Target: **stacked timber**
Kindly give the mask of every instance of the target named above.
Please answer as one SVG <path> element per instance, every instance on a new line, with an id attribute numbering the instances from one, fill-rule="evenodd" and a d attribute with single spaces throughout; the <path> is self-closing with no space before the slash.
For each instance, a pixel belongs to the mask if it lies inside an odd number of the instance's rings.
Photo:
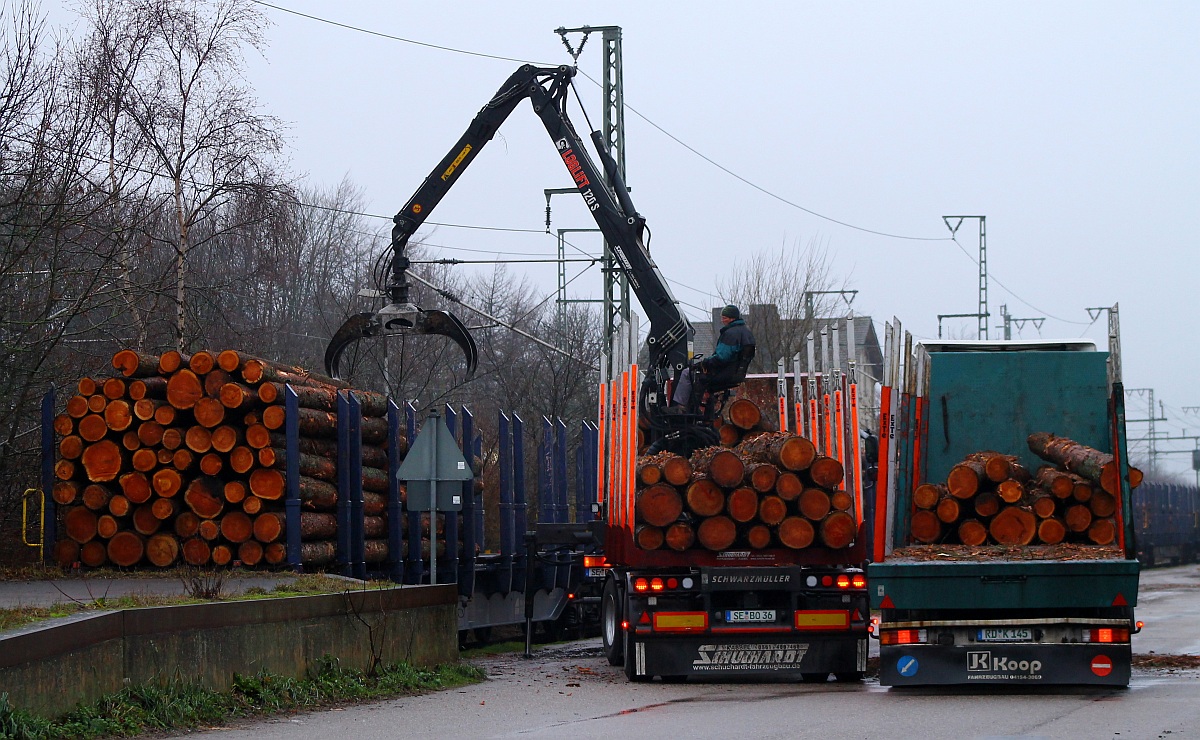
<path id="1" fill-rule="evenodd" d="M 337 533 L 337 396 L 342 389 L 353 393 L 362 406 L 363 511 L 369 563 L 387 559 L 387 400 L 381 395 L 355 389 L 340 381 L 233 351 L 151 356 L 124 349 L 111 359 L 120 376 L 100 380 L 83 378 L 53 425 L 59 439 L 53 495 L 62 517 L 63 536 L 55 546 L 55 557 L 60 564 L 136 566 L 205 565 L 277 565 L 287 559 L 284 507 L 286 454 L 284 392 L 290 384 L 299 396 L 301 528 L 301 561 L 312 566 L 332 562 Z"/>
<path id="2" fill-rule="evenodd" d="M 743 441 L 754 437 L 766 431 L 771 431 L 767 425 L 767 415 L 763 414 L 760 406 L 749 398 L 737 397 L 727 402 L 716 422 L 720 445 L 733 448 Z"/>
<path id="3" fill-rule="evenodd" d="M 1116 492 L 1106 489 L 1105 464 L 1111 462 L 1111 456 L 1052 435 L 1036 434 L 1029 436 L 1030 448 L 1049 462 L 1088 460 L 1088 464 L 1073 463 L 1069 469 L 1046 465 L 1031 473 L 1012 456 L 992 451 L 974 452 L 950 470 L 945 483 L 923 483 L 914 488 L 909 530 L 912 541 L 917 544 L 1005 545 L 1010 546 L 1076 544 L 1110 545 L 1116 540 L 1119 487 L 1114 469 L 1109 482 Z"/>
<path id="4" fill-rule="evenodd" d="M 668 452 L 638 459 L 637 477 L 635 542 L 643 549 L 724 551 L 731 548 L 757 550 L 780 548 L 799 550 L 810 547 L 845 548 L 853 542 L 857 528 L 850 495 L 840 488 L 845 471 L 837 460 L 817 455 L 814 445 L 805 438 L 784 432 L 763 432 L 742 440 L 736 447 L 715 446 L 698 450 L 688 459 Z"/>

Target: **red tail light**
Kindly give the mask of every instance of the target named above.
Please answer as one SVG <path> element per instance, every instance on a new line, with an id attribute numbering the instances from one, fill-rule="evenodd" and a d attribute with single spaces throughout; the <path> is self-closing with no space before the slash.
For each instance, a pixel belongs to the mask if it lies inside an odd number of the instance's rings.
<path id="1" fill-rule="evenodd" d="M 657 592 L 663 590 L 664 586 L 664 582 L 662 578 L 654 577 L 650 582 L 650 590 Z"/>
<path id="2" fill-rule="evenodd" d="M 583 559 L 584 567 L 590 568 L 597 567 L 607 567 L 606 556 L 585 555 Z"/>
<path id="3" fill-rule="evenodd" d="M 837 576 L 836 583 L 838 588 L 849 588 L 851 583 L 849 575 L 842 574 L 842 575 Z"/>
<path id="4" fill-rule="evenodd" d="M 1082 636 L 1083 642 L 1098 643 L 1125 643 L 1130 641 L 1130 630 L 1126 628 L 1100 628 L 1084 630 Z"/>
<path id="5" fill-rule="evenodd" d="M 647 591 L 650 587 L 648 579 L 644 578 L 637 578 L 634 582 L 634 590 L 638 592 L 643 592 Z"/>
<path id="6" fill-rule="evenodd" d="M 860 574 L 854 574 L 851 579 L 851 587 L 858 589 L 862 589 L 866 587 L 866 580 L 864 575 Z"/>
<path id="7" fill-rule="evenodd" d="M 918 644 L 927 642 L 927 630 L 921 629 L 905 629 L 903 630 L 889 630 L 881 632 L 880 637 L 880 643 L 883 645 L 897 645 Z"/>

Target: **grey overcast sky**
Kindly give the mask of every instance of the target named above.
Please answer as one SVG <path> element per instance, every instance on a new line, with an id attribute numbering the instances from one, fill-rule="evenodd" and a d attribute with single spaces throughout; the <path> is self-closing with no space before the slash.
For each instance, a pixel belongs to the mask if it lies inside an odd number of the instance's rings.
<path id="1" fill-rule="evenodd" d="M 920 338 L 937 337 L 937 314 L 974 312 L 977 305 L 977 223 L 963 223 L 956 243 L 883 237 L 825 220 L 779 200 L 863 229 L 938 240 L 949 235 L 942 215 L 986 215 L 991 326 L 998 325 L 1001 303 L 1016 317 L 1047 317 L 1039 332 L 1030 323 L 1013 336 L 1105 340 L 1104 317 L 1092 324 L 1085 308 L 1120 303 L 1125 382 L 1129 388 L 1153 388 L 1170 421 L 1158 423 L 1159 434 L 1200 435 L 1199 388 L 1200 344 L 1195 340 L 1200 188 L 1200 2 L 663 2 L 612 0 L 606 2 L 273 0 L 281 8 L 422 43 L 546 64 L 570 63 L 555 27 L 616 25 L 623 29 L 628 181 L 652 232 L 651 253 L 691 317 L 702 317 L 729 265 L 750 252 L 825 244 L 838 274 L 860 291 L 852 308 L 881 324 L 895 314 Z M 246 73 L 265 110 L 289 122 L 292 165 L 313 183 L 332 187 L 345 176 L 363 189 L 371 213 L 394 214 L 518 63 L 395 41 L 263 6 L 271 21 L 265 59 L 251 59 Z M 572 184 L 539 123 L 524 103 L 435 212 L 433 222 L 541 230 L 545 189 Z M 449 257 L 552 255 L 556 244 L 551 235 L 442 228 L 422 232 Z M 555 228 L 593 227 L 578 199 L 555 198 Z M 594 36 L 579 59 L 581 71 L 599 79 L 601 41 Z M 595 125 L 599 125 L 601 91 L 585 78 L 576 83 Z M 550 294 L 556 288 L 553 267 L 513 266 Z M 570 285 L 578 297 L 599 296 L 601 277 L 594 267 Z M 670 139 L 645 119 L 764 191 L 748 185 Z M 947 332 L 973 338 L 975 319 L 946 322 Z M 1132 394 L 1128 417 L 1147 418 L 1146 396 Z M 1188 455 L 1161 457 L 1163 469 L 1188 471 Z M 583 233 L 573 242 L 594 255 L 599 239 Z M 1193 440 L 1159 444 L 1162 449 L 1192 448 Z M 1145 437 L 1146 423 L 1133 423 L 1130 437 Z"/>

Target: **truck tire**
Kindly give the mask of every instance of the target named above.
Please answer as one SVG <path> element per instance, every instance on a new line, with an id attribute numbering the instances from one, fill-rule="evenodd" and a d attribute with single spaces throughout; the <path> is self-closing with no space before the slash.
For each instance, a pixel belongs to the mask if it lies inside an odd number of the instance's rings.
<path id="1" fill-rule="evenodd" d="M 827 682 L 829 673 L 806 672 L 801 674 L 801 680 L 805 683 L 823 683 Z"/>
<path id="2" fill-rule="evenodd" d="M 864 678 L 864 673 L 859 671 L 854 671 L 850 672 L 838 672 L 834 674 L 835 680 L 840 683 L 848 683 L 861 682 Z"/>
<path id="3" fill-rule="evenodd" d="M 616 579 L 611 577 L 606 580 L 602 591 L 601 604 L 601 631 L 603 651 L 610 665 L 619 667 L 624 661 L 624 635 L 620 625 L 623 619 L 621 594 L 616 584 Z"/>

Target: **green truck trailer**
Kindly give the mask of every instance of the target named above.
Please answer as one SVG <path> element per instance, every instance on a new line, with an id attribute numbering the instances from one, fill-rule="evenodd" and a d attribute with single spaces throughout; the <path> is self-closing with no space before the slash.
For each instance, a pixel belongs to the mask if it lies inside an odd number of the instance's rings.
<path id="1" fill-rule="evenodd" d="M 896 324 L 887 326 L 888 377 L 882 395 L 880 468 L 872 561 L 867 570 L 871 607 L 879 613 L 874 631 L 881 644 L 880 680 L 882 685 L 1081 684 L 1125 685 L 1129 682 L 1139 568 L 1135 555 L 1115 306 L 1110 317 L 1110 351 L 1098 351 L 1092 342 L 914 342 Z M 946 527 L 946 537 L 929 544 L 914 543 L 910 530 L 914 489 L 921 481 L 946 481 L 950 469 L 973 453 L 990 449 L 1017 456 L 1030 472 L 1046 464 L 1031 452 L 1026 438 L 1033 432 L 1049 432 L 1112 455 L 1118 471 L 1111 544 L 1089 544 L 1082 533 L 1059 545 L 953 545 L 953 524 Z"/>

